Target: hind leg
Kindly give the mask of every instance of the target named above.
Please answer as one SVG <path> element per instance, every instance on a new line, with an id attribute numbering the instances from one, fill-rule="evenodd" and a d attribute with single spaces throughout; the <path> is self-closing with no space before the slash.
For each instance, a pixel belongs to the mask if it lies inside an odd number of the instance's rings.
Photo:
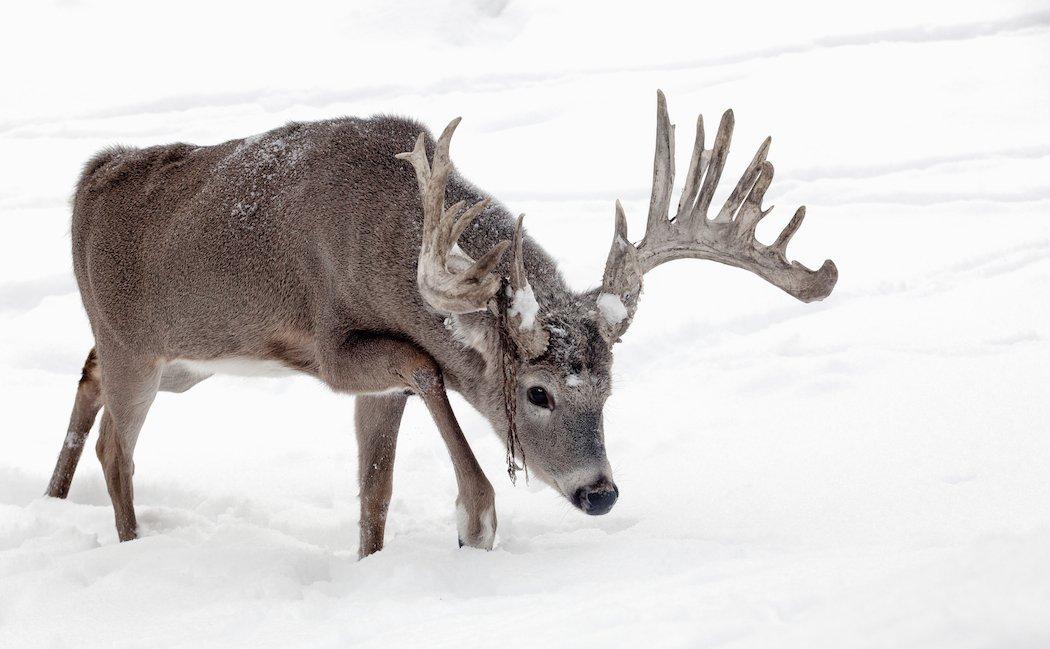
<path id="1" fill-rule="evenodd" d="M 119 539 L 123 542 L 137 537 L 137 524 L 133 506 L 133 492 L 132 477 L 134 472 L 133 453 L 143 423 L 160 385 L 162 371 L 155 360 L 113 355 L 104 350 L 100 358 L 102 373 L 102 399 L 105 407 L 96 451 L 102 466 L 113 506 Z"/>
<path id="2" fill-rule="evenodd" d="M 90 352 L 84 365 L 68 427 L 66 436 L 48 487 L 47 496 L 65 498 L 68 494 L 71 482 L 81 455 L 87 437 L 101 406 L 101 382 L 96 352 L 94 347 Z"/>
<path id="3" fill-rule="evenodd" d="M 66 499 L 87 438 L 99 411 L 102 407 L 101 388 L 101 377 L 96 350 L 92 348 L 84 365 L 68 427 L 66 436 L 47 490 L 47 496 Z M 164 369 L 159 387 L 159 391 L 184 392 L 198 383 L 206 379 L 208 375 L 195 374 L 176 366 L 170 365 Z"/>
<path id="4" fill-rule="evenodd" d="M 398 431 L 408 397 L 403 394 L 384 395 L 364 394 L 355 398 L 355 424 L 358 443 L 360 502 L 360 534 L 359 557 L 363 557 L 382 549 L 388 508 L 392 492 L 393 467 Z"/>

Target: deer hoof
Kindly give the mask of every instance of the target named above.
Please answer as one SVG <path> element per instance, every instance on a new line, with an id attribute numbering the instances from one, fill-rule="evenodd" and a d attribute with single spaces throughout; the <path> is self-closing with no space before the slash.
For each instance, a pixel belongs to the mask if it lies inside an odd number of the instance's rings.
<path id="1" fill-rule="evenodd" d="M 478 512 L 469 512 L 460 502 L 457 506 L 457 522 L 459 547 L 467 546 L 480 549 L 491 550 L 494 544 L 496 525 L 496 519 L 494 507 L 489 507 Z"/>

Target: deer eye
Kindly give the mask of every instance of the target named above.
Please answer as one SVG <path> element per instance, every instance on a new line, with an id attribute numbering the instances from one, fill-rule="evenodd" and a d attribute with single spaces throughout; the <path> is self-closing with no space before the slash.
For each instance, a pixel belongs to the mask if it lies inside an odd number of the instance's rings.
<path id="1" fill-rule="evenodd" d="M 546 390 L 542 387 L 538 386 L 533 386 L 528 389 L 527 394 L 529 401 L 534 405 L 545 408 L 553 409 L 554 405 Z"/>

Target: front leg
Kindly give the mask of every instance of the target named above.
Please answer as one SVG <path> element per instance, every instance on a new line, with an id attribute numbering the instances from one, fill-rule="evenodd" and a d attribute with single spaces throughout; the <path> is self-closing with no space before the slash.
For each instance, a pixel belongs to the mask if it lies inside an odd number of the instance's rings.
<path id="1" fill-rule="evenodd" d="M 430 356 L 411 343 L 385 335 L 361 333 L 343 337 L 329 345 L 321 345 L 320 377 L 336 391 L 358 394 L 376 393 L 400 388 L 409 390 L 422 398 L 436 424 L 450 454 L 458 487 L 456 503 L 460 545 L 490 549 L 494 543 L 496 524 L 493 488 L 481 469 L 465 438 L 448 401 L 440 368 Z M 389 501 L 389 486 L 393 476 L 373 468 L 378 462 L 366 463 L 366 456 L 377 452 L 373 449 L 362 452 L 361 463 L 365 468 L 361 479 L 377 478 L 377 484 L 362 487 L 362 533 L 361 557 L 381 549 L 386 507 Z M 396 419 L 389 410 L 384 421 L 365 425 L 396 432 Z M 381 465 L 389 472 L 392 468 L 394 444 L 391 438 L 387 461 Z M 376 414 L 365 411 L 362 415 L 367 419 Z M 388 399 L 373 394 L 369 399 Z M 381 443 L 377 453 L 384 454 Z"/>
<path id="2" fill-rule="evenodd" d="M 439 374 L 434 374 L 439 384 L 419 392 L 438 426 L 452 459 L 459 491 L 456 501 L 457 525 L 460 546 L 468 546 L 491 550 L 495 541 L 496 519 L 494 500 L 494 489 L 482 471 L 460 428 L 452 410 Z"/>

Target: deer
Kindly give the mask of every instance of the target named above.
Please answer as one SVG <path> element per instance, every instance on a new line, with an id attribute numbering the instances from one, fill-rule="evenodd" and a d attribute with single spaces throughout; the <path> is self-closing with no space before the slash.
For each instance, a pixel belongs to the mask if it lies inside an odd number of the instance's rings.
<path id="1" fill-rule="evenodd" d="M 422 399 L 449 453 L 456 482 L 456 524 L 459 546 L 492 549 L 497 525 L 494 490 L 470 448 L 449 402 L 449 390 L 459 394 L 487 420 L 506 447 L 510 479 L 523 468 L 589 516 L 607 514 L 620 496 L 606 452 L 603 409 L 611 390 L 612 351 L 634 319 L 645 273 L 669 261 L 688 258 L 714 261 L 750 271 L 804 303 L 824 299 L 833 289 L 839 273 L 830 259 L 815 271 L 787 258 L 786 247 L 806 216 L 802 206 L 769 246 L 756 240 L 756 226 L 770 212 L 761 205 L 774 173 L 765 139 L 716 216 L 707 215 L 726 162 L 735 120 L 732 110 L 725 111 L 709 149 L 701 114 L 677 209 L 671 216 L 675 139 L 664 93 L 658 90 L 654 172 L 645 235 L 631 244 L 623 206 L 615 202 L 614 234 L 600 286 L 580 293 L 569 288 L 553 258 L 523 230 L 523 220 L 456 172 L 448 148 L 461 118 L 454 119 L 437 138 L 416 120 L 385 115 L 291 123 L 259 135 L 205 147 L 182 143 L 143 148 L 111 147 L 86 162 L 73 194 L 71 228 L 73 269 L 95 342 L 83 367 L 67 432 L 46 494 L 64 499 L 95 418 L 102 412 L 96 449 L 113 507 L 119 541 L 130 541 L 139 534 L 133 502 L 133 450 L 157 391 L 183 392 L 213 375 L 310 375 L 338 393 L 354 395 L 360 507 L 359 557 L 382 550 L 398 431 L 408 397 Z"/>

